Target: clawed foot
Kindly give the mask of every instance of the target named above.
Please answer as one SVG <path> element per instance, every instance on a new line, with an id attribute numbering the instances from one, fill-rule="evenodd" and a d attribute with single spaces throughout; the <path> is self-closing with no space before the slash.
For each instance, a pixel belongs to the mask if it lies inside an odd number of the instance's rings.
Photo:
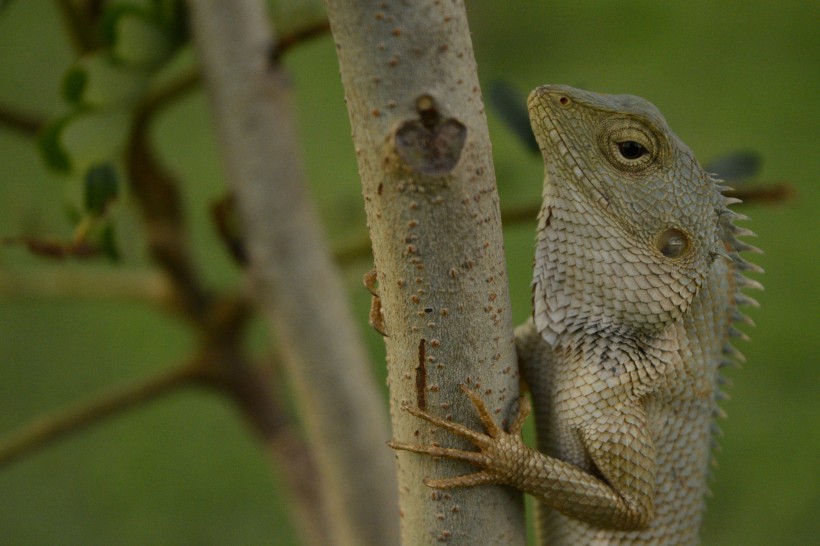
<path id="1" fill-rule="evenodd" d="M 440 489 L 488 484 L 506 483 L 505 476 L 510 457 L 526 449 L 521 438 L 521 429 L 530 409 L 529 399 L 522 396 L 519 400 L 519 409 L 507 433 L 496 424 L 479 395 L 462 385 L 462 389 L 467 395 L 478 412 L 486 433 L 477 432 L 461 424 L 452 422 L 407 405 L 403 406 L 403 410 L 440 428 L 467 439 L 477 447 L 479 451 L 467 451 L 430 445 L 418 445 L 391 441 L 387 444 L 394 449 L 409 451 L 468 462 L 482 469 L 475 473 L 444 479 L 425 479 L 424 483 L 429 486 Z"/>

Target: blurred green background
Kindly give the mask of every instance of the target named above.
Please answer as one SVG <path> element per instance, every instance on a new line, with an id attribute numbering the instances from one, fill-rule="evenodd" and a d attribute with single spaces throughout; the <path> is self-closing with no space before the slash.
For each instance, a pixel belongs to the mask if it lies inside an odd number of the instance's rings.
<path id="1" fill-rule="evenodd" d="M 811 1 L 578 1 L 470 0 L 468 9 L 481 82 L 504 79 L 526 91 L 542 83 L 564 83 L 603 92 L 629 92 L 651 99 L 702 161 L 739 149 L 752 149 L 764 156 L 760 182 L 789 182 L 797 195 L 786 203 L 743 206 L 766 254 L 753 259 L 766 269 L 760 308 L 749 311 L 759 326 L 750 332 L 754 341 L 741 346 L 749 361 L 742 369 L 729 372 L 735 383 L 725 408 L 729 414 L 702 540 L 705 545 L 771 544 L 796 545 L 815 543 L 820 532 L 820 409 L 818 208 L 820 48 L 817 30 L 820 7 Z M 207 392 L 185 391 L 118 417 L 0 470 L 0 543 L 5 545 L 292 544 L 292 535 L 276 480 L 256 442 L 229 403 Z M 63 298 L 26 300 L 0 292 L 0 434 L 8 433 L 38 415 L 103 391 L 108 387 L 156 372 L 185 356 L 196 344 L 183 324 L 146 305 L 132 302 L 82 302 Z M 325 37 L 296 48 L 285 59 L 295 78 L 307 171 L 330 239 L 336 246 L 367 236 L 348 122 L 331 38 Z M 227 257 L 208 218 L 207 206 L 226 191 L 203 93 L 195 91 L 160 118 L 155 137 L 163 159 L 182 180 L 196 258 L 210 284 L 234 286 L 241 276 Z M 53 1 L 16 0 L 0 11 L 0 102 L 49 118 L 65 110 L 59 95 L 60 78 L 74 58 Z M 72 227 L 65 214 L 66 181 L 45 169 L 32 140 L 0 126 L 0 237 L 26 235 L 69 238 Z M 528 154 L 490 109 L 490 120 L 502 207 L 538 202 L 542 176 L 540 159 Z M 529 312 L 529 286 L 534 222 L 504 227 L 516 321 L 523 321 Z M 360 285 L 361 274 L 371 266 L 364 261 L 346 269 L 351 295 L 374 358 L 374 373 L 383 375 L 381 339 L 365 325 L 369 297 Z M 0 272 L 37 272 L 57 265 L 11 245 L 0 247 Z M 279 10 L 295 19 L 311 10 L 316 1 L 282 2 Z M 116 267 L 102 262 L 84 263 L 68 260 L 58 266 L 78 270 Z M 145 269 L 144 257 L 128 258 L 121 267 Z M 264 329 L 257 326 L 251 342 L 264 351 Z"/>

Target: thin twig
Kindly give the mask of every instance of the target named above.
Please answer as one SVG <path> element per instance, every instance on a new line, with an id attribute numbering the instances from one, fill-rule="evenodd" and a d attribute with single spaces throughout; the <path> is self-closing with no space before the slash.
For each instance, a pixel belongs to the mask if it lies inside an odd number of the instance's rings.
<path id="1" fill-rule="evenodd" d="M 153 117 L 166 107 L 198 88 L 202 82 L 202 75 L 198 69 L 191 69 L 164 87 L 148 96 L 142 103 L 140 109 L 143 116 Z M 281 60 L 282 56 L 295 46 L 315 38 L 330 33 L 329 21 L 322 21 L 297 30 L 290 34 L 283 36 L 277 43 L 270 53 L 270 59 L 275 62 Z"/>
<path id="2" fill-rule="evenodd" d="M 330 26 L 329 21 L 324 20 L 297 30 L 290 34 L 282 36 L 271 51 L 269 55 L 271 63 L 279 62 L 285 53 L 294 46 L 314 38 L 329 34 L 330 30 Z"/>
<path id="3" fill-rule="evenodd" d="M 204 378 L 205 383 L 232 398 L 248 424 L 271 456 L 274 471 L 278 474 L 289 492 L 292 503 L 291 511 L 302 526 L 314 528 L 304 536 L 312 538 L 326 537 L 322 532 L 318 532 L 317 527 L 324 527 L 324 523 L 315 513 L 323 503 L 319 484 L 315 458 L 304 439 L 298 432 L 291 417 L 284 409 L 280 400 L 284 399 L 282 383 L 264 372 L 260 367 L 252 366 L 242 354 L 230 349 L 213 362 L 208 373 Z M 274 365 L 270 368 L 275 372 L 279 367 Z"/>
<path id="4" fill-rule="evenodd" d="M 334 259 L 342 266 L 347 266 L 357 262 L 372 258 L 371 241 L 366 236 L 355 240 L 351 240 L 337 246 L 333 251 Z M 536 217 L 540 208 L 540 204 L 532 203 L 507 207 L 501 211 L 502 221 L 503 225 L 515 224 L 531 222 L 535 222 Z"/>
<path id="5" fill-rule="evenodd" d="M 0 301 L 18 300 L 36 298 L 100 300 L 115 298 L 148 302 L 160 306 L 168 305 L 172 300 L 171 288 L 165 276 L 155 271 L 132 271 L 110 268 L 77 268 L 61 265 L 21 270 L 7 269 L 0 271 Z"/>
<path id="6" fill-rule="evenodd" d="M 28 113 L 5 104 L 0 104 L 0 126 L 16 131 L 30 137 L 34 137 L 38 135 L 41 130 L 45 125 L 45 121 L 33 114 Z"/>
<path id="7" fill-rule="evenodd" d="M 793 199 L 796 195 L 796 190 L 791 184 L 785 183 L 771 183 L 769 184 L 757 184 L 753 187 L 742 187 L 737 189 L 733 189 L 725 192 L 727 196 L 735 197 L 741 199 L 744 204 L 757 203 L 769 204 L 780 203 Z"/>
<path id="8" fill-rule="evenodd" d="M 149 249 L 153 258 L 167 274 L 172 284 L 184 315 L 197 324 L 201 324 L 205 317 L 210 296 L 190 256 L 190 246 L 184 224 L 183 209 L 176 179 L 156 157 L 149 141 L 149 128 L 156 112 L 169 102 L 167 97 L 177 96 L 176 91 L 162 95 L 162 99 L 149 100 L 139 109 L 134 119 L 126 150 L 126 168 L 131 189 L 142 215 L 145 225 Z"/>
<path id="9" fill-rule="evenodd" d="M 148 95 L 142 102 L 138 109 L 138 115 L 147 118 L 153 118 L 164 109 L 198 88 L 202 82 L 200 70 L 192 68 L 158 90 Z"/>
<path id="10" fill-rule="evenodd" d="M 36 450 L 44 447 L 70 434 L 110 417 L 174 391 L 198 378 L 204 372 L 200 361 L 193 360 L 172 369 L 107 392 L 96 398 L 84 401 L 71 408 L 60 410 L 52 414 L 39 417 L 12 434 L 0 443 L 0 466 L 7 465 Z"/>
<path id="11" fill-rule="evenodd" d="M 56 0 L 57 7 L 62 15 L 65 24 L 68 30 L 68 35 L 76 50 L 79 54 L 83 54 L 92 50 L 100 45 L 95 32 L 95 21 L 100 2 L 84 2 L 82 7 L 78 7 L 78 2 L 73 2 L 70 0 Z"/>

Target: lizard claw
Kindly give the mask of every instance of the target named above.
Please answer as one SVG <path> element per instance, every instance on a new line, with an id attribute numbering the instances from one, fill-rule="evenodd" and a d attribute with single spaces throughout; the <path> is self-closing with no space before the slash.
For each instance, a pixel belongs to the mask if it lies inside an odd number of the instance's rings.
<path id="1" fill-rule="evenodd" d="M 402 409 L 413 415 L 434 425 L 466 439 L 479 446 L 486 440 L 487 435 L 476 432 L 461 424 L 450 421 L 430 414 L 417 408 L 407 405 L 403 405 Z"/>
<path id="2" fill-rule="evenodd" d="M 482 469 L 475 473 L 443 479 L 425 479 L 424 483 L 431 487 L 441 489 L 500 483 L 499 475 L 492 470 L 495 462 L 493 455 L 499 442 L 505 443 L 502 436 L 512 436 L 520 438 L 521 429 L 531 407 L 527 398 L 522 396 L 519 400 L 519 408 L 509 428 L 509 432 L 505 432 L 493 419 L 482 398 L 475 392 L 462 385 L 462 389 L 470 399 L 479 416 L 486 433 L 477 432 L 463 425 L 430 414 L 420 409 L 407 405 L 402 406 L 403 410 L 438 427 L 470 441 L 479 451 L 467 451 L 459 449 L 441 447 L 436 445 L 421 445 L 392 441 L 388 442 L 390 448 L 468 462 Z"/>
<path id="3" fill-rule="evenodd" d="M 446 457 L 452 459 L 460 460 L 474 464 L 480 465 L 486 462 L 487 458 L 479 452 L 434 446 L 410 444 L 399 442 L 389 441 L 388 446 L 395 449 L 430 455 L 436 457 Z"/>
<path id="4" fill-rule="evenodd" d="M 488 435 L 493 438 L 497 438 L 505 432 L 498 426 L 488 411 L 482 398 L 476 392 L 471 390 L 462 384 L 460 386 L 462 390 L 470 399 L 476 409 Z M 508 434 L 516 435 L 521 433 L 524 422 L 532 409 L 528 398 L 524 396 L 520 396 L 518 402 L 518 411 L 509 428 Z"/>

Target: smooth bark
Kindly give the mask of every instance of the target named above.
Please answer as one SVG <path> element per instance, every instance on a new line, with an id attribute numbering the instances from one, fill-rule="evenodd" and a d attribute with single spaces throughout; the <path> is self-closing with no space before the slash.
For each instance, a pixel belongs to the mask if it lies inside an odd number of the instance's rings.
<path id="1" fill-rule="evenodd" d="M 290 85 L 286 73 L 269 57 L 276 43 L 262 0 L 190 0 L 192 24 L 218 131 L 226 172 L 237 198 L 251 263 L 251 276 L 256 301 L 277 334 L 286 371 L 293 386 L 321 472 L 321 487 L 326 496 L 331 533 L 326 543 L 349 545 L 388 545 L 397 543 L 397 507 L 391 455 L 385 445 L 388 435 L 383 407 L 348 305 L 340 277 L 321 232 L 318 216 L 309 199 L 300 158 Z"/>
<path id="2" fill-rule="evenodd" d="M 475 412 L 458 384 L 479 389 L 500 422 L 509 416 L 519 392 L 499 208 L 487 126 L 463 3 L 450 1 L 374 2 L 358 0 L 325 0 L 341 68 L 373 247 L 387 351 L 393 432 L 396 440 L 468 448 L 462 441 L 431 427 L 399 409 L 406 403 L 480 428 Z M 446 477 L 475 471 L 468 465 L 401 452 L 397 456 L 403 544 L 416 546 L 445 543 L 478 545 L 521 544 L 525 542 L 521 495 L 509 489 L 493 486 L 435 492 L 421 483 L 424 477 Z"/>

